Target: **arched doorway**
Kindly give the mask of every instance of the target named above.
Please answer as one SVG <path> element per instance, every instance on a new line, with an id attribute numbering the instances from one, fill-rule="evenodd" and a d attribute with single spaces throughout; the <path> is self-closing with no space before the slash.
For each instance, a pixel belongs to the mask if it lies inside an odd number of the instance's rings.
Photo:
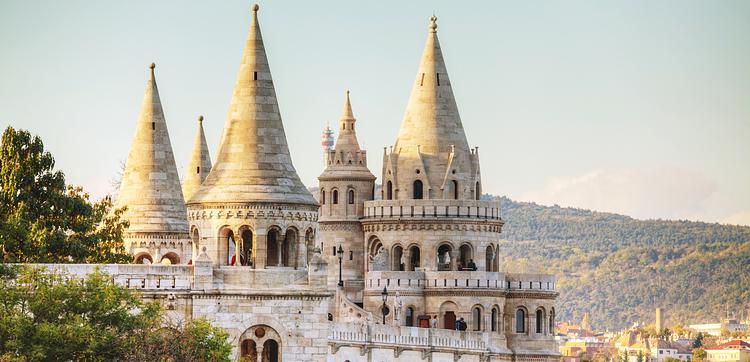
<path id="1" fill-rule="evenodd" d="M 257 353 L 256 342 L 251 339 L 246 339 L 242 341 L 240 351 L 240 360 L 244 362 L 257 362 Z"/>
<path id="2" fill-rule="evenodd" d="M 279 243 L 279 238 L 280 234 L 277 228 L 272 228 L 268 230 L 267 239 L 267 247 L 266 266 L 280 266 L 281 257 L 280 253 L 281 251 Z"/>
<path id="3" fill-rule="evenodd" d="M 236 246 L 235 237 L 233 232 L 227 225 L 219 230 L 219 254 L 218 259 L 221 265 L 235 265 L 236 257 Z"/>
<path id="4" fill-rule="evenodd" d="M 153 259 L 149 253 L 145 252 L 142 252 L 137 254 L 134 258 L 134 263 L 137 264 L 153 264 Z"/>
<path id="5" fill-rule="evenodd" d="M 175 265 L 179 264 L 180 260 L 179 256 L 176 253 L 172 252 L 168 252 L 168 253 L 162 256 L 160 263 L 163 265 Z"/>
<path id="6" fill-rule="evenodd" d="M 420 260 L 421 262 L 420 248 L 416 245 L 414 245 L 409 248 L 409 271 L 413 271 L 420 267 L 421 265 Z"/>
<path id="7" fill-rule="evenodd" d="M 242 227 L 240 233 L 241 238 L 240 247 L 240 265 L 248 266 L 252 265 L 253 260 L 253 235 L 252 231 L 248 228 Z"/>
<path id="8" fill-rule="evenodd" d="M 269 339 L 264 342 L 263 354 L 262 358 L 262 362 L 277 362 L 280 360 L 279 351 L 279 343 L 272 339 Z"/>
<path id="9" fill-rule="evenodd" d="M 491 244 L 486 248 L 485 263 L 485 270 L 490 272 L 497 271 L 494 268 L 495 251 Z"/>
<path id="10" fill-rule="evenodd" d="M 399 245 L 393 246 L 392 259 L 392 266 L 391 270 L 396 271 L 405 271 L 405 261 L 403 255 L 403 248 Z"/>
<path id="11" fill-rule="evenodd" d="M 438 271 L 451 271 L 451 257 L 452 249 L 451 245 L 445 244 L 439 246 L 437 251 L 437 255 Z"/>
<path id="12" fill-rule="evenodd" d="M 423 199 L 423 184 L 421 180 L 415 180 L 413 184 L 413 199 Z"/>
<path id="13" fill-rule="evenodd" d="M 407 307 L 405 313 L 405 325 L 408 326 L 414 326 L 414 308 L 412 307 Z"/>
<path id="14" fill-rule="evenodd" d="M 444 329 L 455 329 L 456 315 L 457 310 L 457 306 L 454 302 L 450 301 L 446 301 L 441 305 L 440 310 L 440 314 L 442 318 L 442 325 Z"/>
<path id="15" fill-rule="evenodd" d="M 240 361 L 267 362 L 281 362 L 281 355 L 282 341 L 280 336 L 276 330 L 266 325 L 256 325 L 247 329 L 240 337 Z"/>
<path id="16" fill-rule="evenodd" d="M 473 262 L 473 253 L 471 245 L 467 244 L 463 244 L 459 249 L 459 257 L 458 263 L 461 265 L 457 267 L 460 270 L 469 270 L 469 264 Z"/>

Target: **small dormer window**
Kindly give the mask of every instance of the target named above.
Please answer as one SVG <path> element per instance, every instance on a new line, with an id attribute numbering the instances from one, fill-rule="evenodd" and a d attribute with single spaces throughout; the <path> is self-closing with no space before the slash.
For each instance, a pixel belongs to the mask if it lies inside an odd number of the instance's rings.
<path id="1" fill-rule="evenodd" d="M 258 77 L 257 78 L 258 74 L 257 71 L 255 71 L 253 76 L 253 80 L 256 81 L 257 81 Z"/>
<path id="2" fill-rule="evenodd" d="M 416 169 L 416 174 L 420 174 L 422 172 L 418 169 Z"/>
<path id="3" fill-rule="evenodd" d="M 152 122 L 151 127 L 152 125 L 152 130 L 155 130 L 155 122 Z"/>
<path id="4" fill-rule="evenodd" d="M 424 78 L 425 74 L 423 72 L 421 75 L 420 86 L 423 86 Z"/>
<path id="5" fill-rule="evenodd" d="M 200 171 L 200 167 L 199 165 L 196 169 L 196 173 L 198 173 L 199 175 Z"/>
<path id="6" fill-rule="evenodd" d="M 437 86 L 440 86 L 440 80 L 439 73 L 436 74 Z"/>

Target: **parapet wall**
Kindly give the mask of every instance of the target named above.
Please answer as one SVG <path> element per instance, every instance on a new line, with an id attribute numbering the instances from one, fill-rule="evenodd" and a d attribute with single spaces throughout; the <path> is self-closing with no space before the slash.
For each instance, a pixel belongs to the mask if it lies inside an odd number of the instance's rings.
<path id="1" fill-rule="evenodd" d="M 556 287 L 555 275 L 543 274 L 511 273 L 475 271 L 414 271 L 410 272 L 394 271 L 371 271 L 366 274 L 365 288 L 372 291 L 381 290 L 385 287 L 393 291 L 410 291 L 440 288 L 488 289 L 501 290 L 527 290 L 555 292 Z"/>

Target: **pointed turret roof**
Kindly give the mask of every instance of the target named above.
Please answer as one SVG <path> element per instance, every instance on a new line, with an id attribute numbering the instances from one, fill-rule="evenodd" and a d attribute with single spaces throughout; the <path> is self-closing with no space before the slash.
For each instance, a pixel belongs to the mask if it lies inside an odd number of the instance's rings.
<path id="1" fill-rule="evenodd" d="M 355 128 L 356 118 L 354 117 L 350 100 L 350 93 L 347 89 L 342 114 L 340 120 L 340 124 L 339 135 L 337 139 L 335 148 L 338 152 L 345 151 L 350 152 L 359 151 L 360 149 L 357 138 Z"/>
<path id="2" fill-rule="evenodd" d="M 424 194 L 429 198 L 473 198 L 472 190 L 478 188 L 479 176 L 478 154 L 469 148 L 437 35 L 437 17 L 431 16 L 427 39 L 394 149 L 396 164 L 397 170 L 393 170 L 391 178 L 384 174 L 384 179 L 393 178 L 401 198 L 412 196 L 411 190 L 414 180 L 421 180 L 428 188 L 429 192 Z"/>
<path id="3" fill-rule="evenodd" d="M 277 100 L 276 95 L 257 17 L 258 5 L 254 4 L 252 8 L 252 18 L 229 110 L 215 164 L 200 188 L 191 199 L 189 203 L 226 202 L 266 202 L 317 205 L 316 201 L 300 180 L 292 163 Z"/>
<path id="4" fill-rule="evenodd" d="M 400 130 L 395 149 L 415 149 L 421 145 L 421 152 L 428 154 L 436 154 L 442 152 L 450 152 L 452 146 L 462 151 L 469 152 L 469 148 L 453 93 L 450 81 L 437 35 L 437 18 L 433 15 L 430 20 L 428 35 L 416 77 Z"/>
<path id="5" fill-rule="evenodd" d="M 211 161 L 209 151 L 205 137 L 203 126 L 203 116 L 199 116 L 198 121 L 198 127 L 195 139 L 191 158 L 186 171 L 182 189 L 185 200 L 189 200 L 198 189 L 209 173 L 211 169 Z"/>
<path id="6" fill-rule="evenodd" d="M 135 135 L 126 164 L 117 201 L 117 207 L 128 206 L 122 218 L 129 221 L 130 225 L 126 232 L 188 233 L 187 215 L 173 152 L 154 74 L 155 63 L 150 65 L 150 74 L 136 127 Z"/>

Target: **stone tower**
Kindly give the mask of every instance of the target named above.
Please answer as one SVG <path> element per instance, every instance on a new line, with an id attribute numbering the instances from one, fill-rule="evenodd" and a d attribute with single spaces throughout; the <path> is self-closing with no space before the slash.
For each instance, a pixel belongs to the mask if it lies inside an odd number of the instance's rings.
<path id="1" fill-rule="evenodd" d="M 353 114 L 348 90 L 339 123 L 339 135 L 334 148 L 327 152 L 326 157 L 327 164 L 323 173 L 319 176 L 320 196 L 320 231 L 323 242 L 322 250 L 329 264 L 329 286 L 334 287 L 338 281 L 338 258 L 336 251 L 340 245 L 343 252 L 343 279 L 346 280 L 345 287 L 351 299 L 361 301 L 364 275 L 364 236 L 360 220 L 364 212 L 364 202 L 373 199 L 375 177 L 367 167 L 366 151 L 360 148 L 356 132 L 356 119 Z"/>
<path id="2" fill-rule="evenodd" d="M 125 247 L 133 256 L 136 263 L 168 262 L 174 264 L 185 263 L 190 259 L 191 251 L 185 205 L 181 189 L 173 152 L 154 74 L 155 64 L 151 63 L 150 68 L 150 76 L 147 82 L 146 90 L 137 122 L 135 136 L 126 162 L 116 207 L 127 207 L 127 211 L 123 214 L 123 218 L 131 223 L 124 236 Z"/>
<path id="3" fill-rule="evenodd" d="M 187 202 L 198 189 L 209 173 L 211 169 L 211 160 L 205 137 L 203 126 L 203 116 L 199 116 L 198 121 L 198 126 L 194 143 L 192 154 L 187 168 L 185 177 L 182 188 L 184 197 Z"/>
<path id="4" fill-rule="evenodd" d="M 198 190 L 187 203 L 192 240 L 199 245 L 198 251 L 205 247 L 208 256 L 215 265 L 232 265 L 259 268 L 305 268 L 317 228 L 318 204 L 300 180 L 292 163 L 257 16 L 258 5 L 253 5 L 252 18 L 228 114 L 215 163 Z"/>

